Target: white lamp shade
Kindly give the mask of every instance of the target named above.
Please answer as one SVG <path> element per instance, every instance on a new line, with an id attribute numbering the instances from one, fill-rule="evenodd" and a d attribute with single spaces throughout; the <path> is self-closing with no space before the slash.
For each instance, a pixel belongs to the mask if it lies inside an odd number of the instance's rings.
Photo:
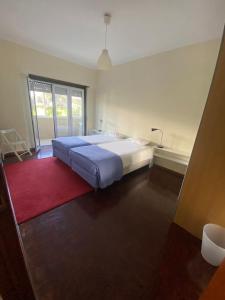
<path id="1" fill-rule="evenodd" d="M 97 62 L 97 66 L 99 70 L 110 70 L 112 68 L 112 64 L 111 59 L 110 57 L 107 49 L 103 49 L 101 54 Z"/>

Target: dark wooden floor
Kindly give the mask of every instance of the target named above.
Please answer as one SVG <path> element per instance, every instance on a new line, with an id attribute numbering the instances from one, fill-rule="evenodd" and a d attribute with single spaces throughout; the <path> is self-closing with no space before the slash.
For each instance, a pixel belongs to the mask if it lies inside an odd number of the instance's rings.
<path id="1" fill-rule="evenodd" d="M 200 254 L 200 241 L 189 234 L 172 222 L 176 210 L 177 198 L 182 181 L 181 177 L 177 175 L 159 167 L 154 167 L 150 170 L 145 168 L 128 175 L 119 182 L 104 190 L 87 194 L 21 225 L 20 227 L 28 260 L 39 300 L 75 299 L 80 300 L 104 300 L 168 299 L 196 300 L 215 270 L 204 262 Z M 51 149 L 46 149 L 38 157 L 51 155 Z"/>

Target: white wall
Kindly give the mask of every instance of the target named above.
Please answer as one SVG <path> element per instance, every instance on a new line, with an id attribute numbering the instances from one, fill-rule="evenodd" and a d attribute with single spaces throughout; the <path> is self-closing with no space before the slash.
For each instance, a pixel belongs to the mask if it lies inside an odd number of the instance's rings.
<path id="1" fill-rule="evenodd" d="M 29 101 L 28 97 L 26 77 L 29 73 L 33 74 L 70 82 L 89 86 L 87 97 L 87 123 L 88 128 L 92 128 L 95 115 L 95 97 L 96 75 L 96 71 L 91 69 L 86 68 L 52 56 L 6 41 L 0 40 L 0 129 L 7 128 L 15 128 L 26 138 L 32 143 L 32 131 L 29 107 Z"/>
<path id="2" fill-rule="evenodd" d="M 96 126 L 98 127 L 101 118 L 105 127 L 108 122 L 115 124 L 120 132 L 126 134 L 133 136 L 140 136 L 154 139 L 156 142 L 160 135 L 156 132 L 151 137 L 150 132 L 150 127 L 157 127 L 163 129 L 164 133 L 164 144 L 170 147 L 189 153 L 191 152 L 207 96 L 215 65 L 219 48 L 220 40 L 214 40 L 208 42 L 194 45 L 173 50 L 125 64 L 113 67 L 112 71 L 106 72 L 99 72 L 96 96 Z"/>
<path id="3" fill-rule="evenodd" d="M 192 149 L 196 134 L 207 96 L 217 56 L 220 41 L 216 40 L 181 48 L 114 67 L 110 72 L 98 72 L 34 50 L 5 41 L 0 40 L 0 128 L 6 128 L 15 127 L 23 136 L 32 141 L 32 134 L 26 81 L 26 77 L 29 73 L 90 86 L 88 90 L 88 128 L 92 128 L 95 122 L 97 127 L 101 118 L 105 124 L 114 124 L 121 133 L 133 136 L 140 136 L 150 138 L 156 141 L 159 136 L 157 132 L 150 136 L 150 127 L 158 127 L 164 129 L 164 145 L 189 153 Z"/>

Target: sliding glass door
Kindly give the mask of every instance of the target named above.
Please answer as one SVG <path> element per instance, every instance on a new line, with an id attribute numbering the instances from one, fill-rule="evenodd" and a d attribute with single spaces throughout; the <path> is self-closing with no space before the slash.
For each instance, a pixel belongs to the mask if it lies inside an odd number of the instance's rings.
<path id="1" fill-rule="evenodd" d="M 53 98 L 55 111 L 54 115 L 55 129 L 55 133 L 56 137 L 63 136 L 69 136 L 70 134 L 69 121 L 70 108 L 69 110 L 69 101 L 68 88 L 66 87 L 53 85 Z"/>
<path id="2" fill-rule="evenodd" d="M 29 80 L 29 88 L 34 134 L 35 143 L 37 147 L 51 144 L 51 140 L 55 137 L 75 135 L 85 135 L 85 110 L 84 89 L 77 88 L 68 86 L 50 83 L 33 80 Z"/>
<path id="3" fill-rule="evenodd" d="M 70 90 L 71 104 L 71 134 L 74 135 L 83 135 L 83 134 L 85 130 L 84 125 L 85 125 L 84 118 L 84 113 L 85 115 L 84 108 L 84 91 L 80 89 L 72 89 Z"/>

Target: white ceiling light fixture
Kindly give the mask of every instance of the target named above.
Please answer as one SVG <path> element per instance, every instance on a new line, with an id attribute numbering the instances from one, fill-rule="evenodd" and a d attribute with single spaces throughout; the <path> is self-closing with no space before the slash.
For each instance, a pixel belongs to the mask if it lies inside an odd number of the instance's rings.
<path id="1" fill-rule="evenodd" d="M 103 49 L 101 54 L 97 62 L 97 66 L 99 70 L 110 70 L 112 68 L 112 64 L 111 59 L 108 52 L 107 47 L 107 27 L 110 23 L 111 19 L 111 15 L 107 13 L 104 16 L 104 22 L 106 26 L 105 35 L 105 48 Z"/>

